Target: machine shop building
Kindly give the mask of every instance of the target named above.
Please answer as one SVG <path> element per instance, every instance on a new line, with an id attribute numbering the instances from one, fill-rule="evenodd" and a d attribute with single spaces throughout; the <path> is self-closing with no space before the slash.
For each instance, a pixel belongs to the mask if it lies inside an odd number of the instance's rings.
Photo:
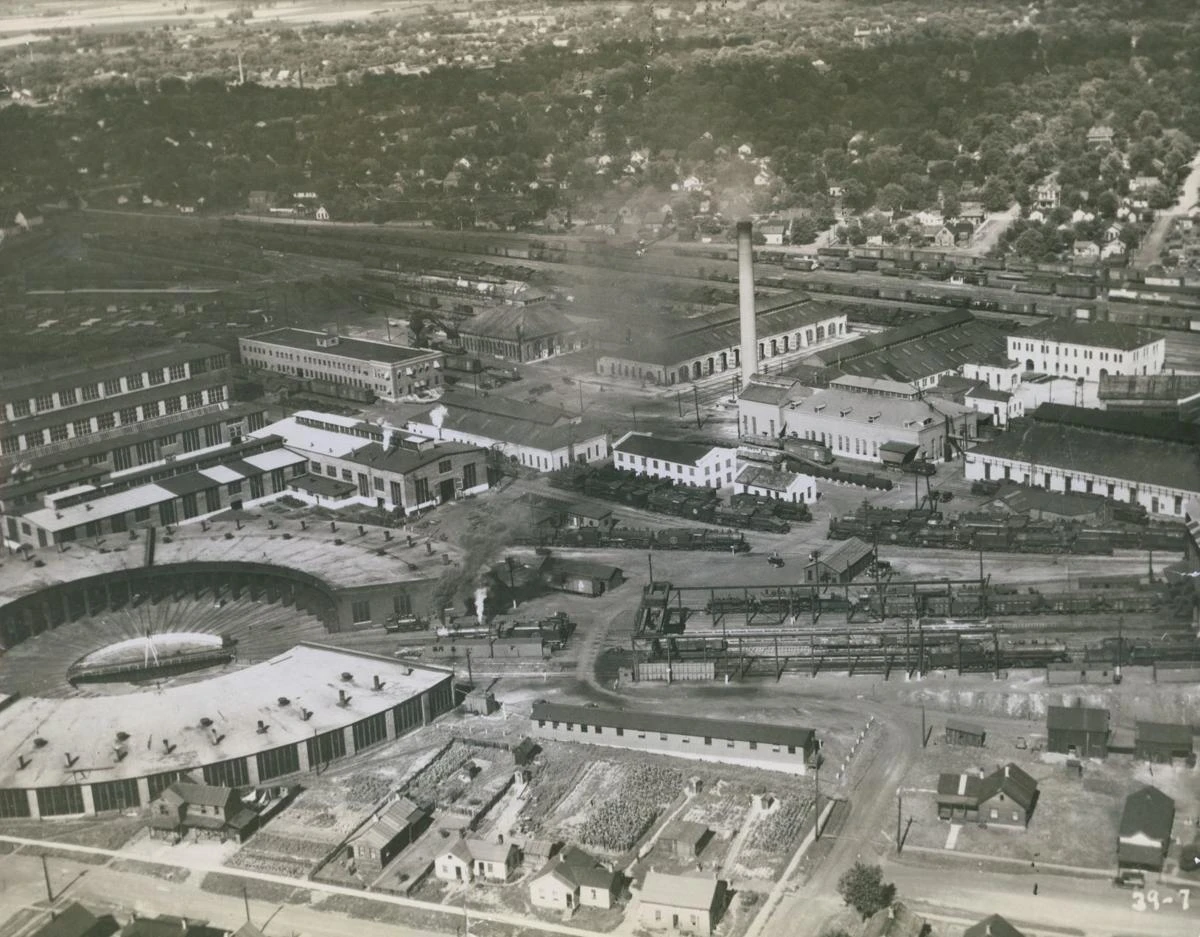
<path id="1" fill-rule="evenodd" d="M 503 306 L 486 310 L 462 322 L 459 328 L 460 341 L 468 354 L 483 355 L 519 362 L 535 361 L 577 351 L 585 345 L 583 331 L 561 311 L 545 306 Z"/>
<path id="2" fill-rule="evenodd" d="M 741 367 L 739 315 L 737 306 L 729 306 L 656 336 L 631 336 L 624 345 L 610 344 L 597 358 L 597 373 L 607 377 L 640 380 L 660 385 L 673 385 L 697 380 L 710 375 L 735 372 Z M 755 371 L 774 370 L 808 350 L 846 336 L 847 316 L 844 310 L 800 292 L 755 301 L 759 359 Z"/>
<path id="3" fill-rule="evenodd" d="M 536 701 L 531 712 L 531 735 L 536 738 L 653 752 L 681 757 L 762 767 L 803 775 L 819 756 L 820 745 L 814 730 L 799 727 L 610 709 Z"/>
<path id="4" fill-rule="evenodd" d="M 756 436 L 770 438 L 789 435 L 827 445 L 836 456 L 868 462 L 900 461 L 914 457 L 931 461 L 942 461 L 954 446 L 964 447 L 977 436 L 977 414 L 975 410 L 944 399 L 907 400 L 893 397 L 873 396 L 842 390 L 827 389 L 800 395 L 788 392 L 777 406 L 765 405 L 756 400 L 746 407 L 739 400 L 739 417 L 743 439 Z"/>
<path id="5" fill-rule="evenodd" d="M 1200 427 L 1131 413 L 1108 412 L 1045 403 L 1005 433 L 965 453 L 966 479 L 1009 480 L 1058 492 L 1095 494 L 1143 506 L 1153 516 L 1183 519 L 1187 500 L 1200 495 Z"/>
<path id="6" fill-rule="evenodd" d="M 1162 371 L 1165 358 L 1165 340 L 1154 333 L 1136 326 L 1104 321 L 1094 322 L 1056 317 L 1041 322 L 1027 330 L 1007 336 L 1007 357 L 1018 363 L 1024 371 L 1066 375 L 1090 381 L 1098 381 L 1109 375 L 1156 375 Z"/>
<path id="7" fill-rule="evenodd" d="M 127 532 L 139 528 L 174 525 L 199 520 L 227 509 L 238 509 L 286 493 L 290 482 L 304 472 L 305 458 L 285 449 L 281 437 L 253 437 L 193 456 L 116 476 L 98 485 L 82 485 L 44 496 L 44 506 L 7 518 L 8 531 L 18 542 L 38 547 Z"/>
<path id="8" fill-rule="evenodd" d="M 736 450 L 718 446 L 667 439 L 641 433 L 629 432 L 613 445 L 614 467 L 640 475 L 671 480 L 681 485 L 719 488 L 734 481 Z"/>
<path id="9" fill-rule="evenodd" d="M 604 461 L 609 456 L 609 436 L 606 428 L 557 408 L 499 397 L 447 392 L 438 404 L 410 419 L 406 424 L 409 431 L 441 441 L 452 441 L 484 447 L 516 464 L 544 472 L 554 471 L 572 464 Z"/>
<path id="10" fill-rule="evenodd" d="M 955 374 L 972 361 L 992 360 L 1005 352 L 1005 335 L 993 326 L 976 318 L 967 310 L 949 310 L 873 334 L 860 336 L 848 342 L 817 351 L 800 359 L 801 366 L 822 368 L 830 378 L 847 375 L 912 385 L 918 390 L 926 390 L 936 385 L 942 376 Z M 784 377 L 792 373 L 785 369 Z M 801 374 L 797 365 L 796 376 Z"/>
<path id="11" fill-rule="evenodd" d="M 1172 373 L 1141 376 L 1131 376 L 1115 374 L 1106 375 L 1099 380 L 1098 397 L 1100 405 L 1104 410 L 1134 412 L 1147 416 L 1191 422 L 1200 420 L 1200 375 L 1181 375 Z"/>
<path id="12" fill-rule="evenodd" d="M 346 337 L 333 333 L 287 327 L 239 338 L 241 361 L 248 366 L 277 372 L 303 379 L 317 379 L 367 390 L 386 400 L 392 401 L 442 385 L 443 353 L 436 350 L 411 348 L 382 341 Z"/>

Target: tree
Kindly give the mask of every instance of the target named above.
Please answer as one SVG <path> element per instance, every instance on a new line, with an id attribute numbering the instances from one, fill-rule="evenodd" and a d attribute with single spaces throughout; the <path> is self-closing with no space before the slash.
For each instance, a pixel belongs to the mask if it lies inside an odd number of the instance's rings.
<path id="1" fill-rule="evenodd" d="M 1046 243 L 1042 234 L 1036 227 L 1030 227 L 1021 233 L 1015 240 L 1012 245 L 1015 252 L 1022 257 L 1034 259 L 1040 258 L 1046 251 Z"/>
<path id="2" fill-rule="evenodd" d="M 896 183 L 888 183 L 880 190 L 876 200 L 879 207 L 885 211 L 896 211 L 904 208 L 909 203 L 909 193 L 904 187 Z"/>
<path id="3" fill-rule="evenodd" d="M 857 862 L 842 875 L 838 882 L 838 890 L 845 903 L 855 909 L 863 919 L 867 919 L 879 911 L 890 906 L 895 898 L 895 885 L 883 882 L 881 866 L 875 865 L 867 865 L 861 862 Z"/>

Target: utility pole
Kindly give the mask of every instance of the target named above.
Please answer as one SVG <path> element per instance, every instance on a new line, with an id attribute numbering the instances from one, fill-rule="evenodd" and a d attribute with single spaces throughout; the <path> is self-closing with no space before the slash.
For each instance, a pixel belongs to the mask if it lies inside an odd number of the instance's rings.
<path id="1" fill-rule="evenodd" d="M 637 418 L 636 405 L 632 405 L 632 409 L 633 429 L 636 433 L 637 429 Z"/>
<path id="2" fill-rule="evenodd" d="M 471 649 L 468 647 L 466 651 L 466 660 L 468 672 L 468 683 L 473 684 L 473 673 L 471 659 Z"/>
<path id="3" fill-rule="evenodd" d="M 247 924 L 252 924 L 250 908 L 248 898 L 247 888 L 245 884 L 243 884 L 242 889 Z"/>
<path id="4" fill-rule="evenodd" d="M 54 897 L 49 874 L 46 855 L 42 854 L 41 861 L 48 902 L 53 903 L 55 899 Z"/>
<path id="5" fill-rule="evenodd" d="M 926 708 L 924 703 L 922 703 L 921 710 L 921 714 L 922 720 L 921 724 L 922 748 L 927 747 L 927 741 L 928 737 L 926 723 Z"/>
<path id="6" fill-rule="evenodd" d="M 654 582 L 653 568 L 652 553 L 648 553 L 647 556 L 649 571 L 649 577 L 650 585 L 653 586 Z"/>
<path id="7" fill-rule="evenodd" d="M 819 784 L 820 762 L 818 761 L 814 773 L 814 840 L 819 840 L 821 832 L 820 788 Z"/>
<path id="8" fill-rule="evenodd" d="M 681 399 L 681 393 L 677 390 L 676 398 L 677 402 L 678 415 L 681 419 L 683 415 Z"/>
<path id="9" fill-rule="evenodd" d="M 582 418 L 584 411 L 583 388 L 582 381 L 578 383 L 579 398 L 580 414 Z"/>
<path id="10" fill-rule="evenodd" d="M 900 788 L 897 789 L 897 816 L 896 839 L 896 846 L 897 854 L 901 853 L 902 843 L 902 792 Z"/>
<path id="11" fill-rule="evenodd" d="M 698 385 L 693 384 L 695 410 L 697 426 L 699 430 L 702 426 L 699 406 L 698 391 Z"/>

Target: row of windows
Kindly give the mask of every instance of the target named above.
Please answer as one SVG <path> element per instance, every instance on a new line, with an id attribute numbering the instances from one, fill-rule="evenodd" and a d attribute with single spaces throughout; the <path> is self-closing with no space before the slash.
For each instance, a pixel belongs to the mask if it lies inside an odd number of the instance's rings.
<path id="1" fill-rule="evenodd" d="M 1083 476 L 1074 477 L 1058 469 L 1041 473 L 1041 487 L 1051 490 L 1053 478 L 1062 477 L 1062 490 L 1066 493 L 1104 493 L 1107 498 L 1116 499 L 1117 484 L 1113 482 L 1098 482 Z M 1156 514 L 1170 513 L 1178 516 L 1184 513 L 1183 496 L 1166 489 L 1157 489 L 1157 493 L 1150 495 L 1150 512 Z M 988 462 L 983 462 L 984 480 L 997 479 L 1014 480 L 1017 474 L 1010 465 Z M 1133 503 L 1138 501 L 1139 494 L 1153 489 L 1147 486 L 1140 489 L 1136 486 L 1128 486 L 1128 502 Z M 1021 472 L 1019 481 L 1023 484 L 1030 485 L 1031 477 L 1029 472 Z"/>
<path id="2" fill-rule="evenodd" d="M 606 727 L 599 725 L 579 724 L 580 734 L 586 734 L 591 733 L 599 736 L 606 734 Z M 564 726 L 566 732 L 573 732 L 576 724 L 571 722 L 561 723 L 557 721 L 552 721 L 552 729 L 557 730 Z M 607 731 L 618 737 L 625 737 L 625 729 L 621 727 L 610 727 Z M 727 748 L 736 748 L 738 740 L 717 739 L 724 742 Z M 702 737 L 702 745 L 710 747 L 714 745 L 714 737 Z M 664 742 L 671 741 L 671 736 L 665 733 L 658 733 L 658 740 Z M 750 751 L 758 751 L 758 742 L 754 741 L 746 742 Z M 690 737 L 682 736 L 677 739 L 680 743 L 689 744 L 693 741 Z M 796 748 L 793 744 L 785 747 L 788 754 L 796 754 Z M 645 740 L 649 736 L 644 732 L 638 732 L 635 737 L 640 740 Z M 771 746 L 772 752 L 779 753 L 783 750 L 781 746 Z M 540 728 L 546 728 L 546 720 L 537 720 Z"/>
<path id="3" fill-rule="evenodd" d="M 1046 355 L 1052 354 L 1058 357 L 1083 358 L 1087 360 L 1098 360 L 1106 362 L 1123 363 L 1124 353 L 1097 351 L 1084 348 L 1081 355 L 1079 347 L 1051 345 L 1043 343 L 1039 345 L 1041 354 Z M 1134 358 L 1140 358 L 1153 353 L 1152 349 L 1143 347 L 1130 352 Z M 1035 347 L 1033 342 L 1024 342 L 1024 352 L 1033 352 Z M 1011 347 L 1015 353 L 1020 353 L 1022 342 L 1012 342 Z"/>
<path id="4" fill-rule="evenodd" d="M 229 358 L 225 355 L 219 355 L 141 372 L 133 372 L 125 376 L 87 383 L 76 387 L 65 387 L 53 392 L 10 401 L 11 418 L 16 419 L 75 405 L 81 401 L 87 402 L 131 392 L 151 386 L 184 380 L 202 373 L 227 367 Z"/>
<path id="5" fill-rule="evenodd" d="M 33 449 L 72 438 L 80 438 L 120 426 L 127 426 L 166 415 L 178 414 L 187 409 L 196 409 L 208 404 L 220 403 L 226 401 L 226 387 L 218 385 L 206 391 L 192 391 L 184 397 L 171 397 L 155 401 L 147 401 L 139 407 L 126 407 L 119 410 L 23 433 L 0 438 L 0 454 L 12 454 Z"/>

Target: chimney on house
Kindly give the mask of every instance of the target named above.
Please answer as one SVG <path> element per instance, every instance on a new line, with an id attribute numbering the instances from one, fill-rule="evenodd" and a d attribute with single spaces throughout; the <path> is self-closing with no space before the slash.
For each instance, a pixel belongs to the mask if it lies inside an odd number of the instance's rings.
<path id="1" fill-rule="evenodd" d="M 382 690 L 383 686 L 381 679 L 378 675 L 373 675 L 373 688 L 377 691 Z"/>
<path id="2" fill-rule="evenodd" d="M 740 355 L 741 361 L 742 387 L 746 387 L 758 368 L 756 318 L 754 288 L 752 224 L 749 220 L 737 223 L 737 245 L 739 285 Z"/>
<path id="3" fill-rule="evenodd" d="M 338 690 L 339 698 L 339 705 L 344 706 L 348 704 L 349 700 L 345 691 L 346 690 Z"/>

